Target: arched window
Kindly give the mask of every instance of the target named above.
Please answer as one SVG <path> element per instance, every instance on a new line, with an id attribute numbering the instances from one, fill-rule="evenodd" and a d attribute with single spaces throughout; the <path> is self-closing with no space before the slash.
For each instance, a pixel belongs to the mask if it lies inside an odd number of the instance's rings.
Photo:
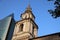
<path id="1" fill-rule="evenodd" d="M 19 27 L 19 32 L 23 31 L 23 26 L 25 25 L 21 24 Z"/>

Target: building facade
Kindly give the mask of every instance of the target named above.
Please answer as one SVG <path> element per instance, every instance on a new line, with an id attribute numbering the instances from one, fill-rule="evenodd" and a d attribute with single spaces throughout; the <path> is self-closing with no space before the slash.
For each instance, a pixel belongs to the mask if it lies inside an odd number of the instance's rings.
<path id="1" fill-rule="evenodd" d="M 1 20 L 0 21 L 0 40 L 11 40 L 12 38 L 13 33 L 15 25 L 15 21 L 13 17 L 13 14 L 10 15 L 6 17 Z"/>

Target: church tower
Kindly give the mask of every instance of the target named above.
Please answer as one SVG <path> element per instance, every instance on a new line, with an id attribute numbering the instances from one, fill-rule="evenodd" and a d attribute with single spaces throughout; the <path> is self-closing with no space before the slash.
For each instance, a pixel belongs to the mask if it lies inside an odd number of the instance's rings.
<path id="1" fill-rule="evenodd" d="M 38 26 L 37 25 L 34 21 L 35 20 L 35 16 L 33 15 L 32 10 L 29 4 L 28 6 L 23 14 L 21 14 L 20 18 L 21 16 L 21 20 L 17 22 L 16 23 L 13 35 L 12 40 L 27 40 L 31 38 L 37 37 Z"/>

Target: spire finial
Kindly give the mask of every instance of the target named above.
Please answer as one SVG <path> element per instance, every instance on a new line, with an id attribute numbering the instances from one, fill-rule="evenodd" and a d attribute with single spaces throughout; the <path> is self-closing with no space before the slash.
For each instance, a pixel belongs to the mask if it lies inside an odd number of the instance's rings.
<path id="1" fill-rule="evenodd" d="M 26 9 L 27 10 L 32 10 L 30 6 L 30 5 L 29 3 Z"/>
<path id="2" fill-rule="evenodd" d="M 30 4 L 30 0 L 29 0 L 28 5 L 26 9 L 27 10 L 31 10 Z"/>

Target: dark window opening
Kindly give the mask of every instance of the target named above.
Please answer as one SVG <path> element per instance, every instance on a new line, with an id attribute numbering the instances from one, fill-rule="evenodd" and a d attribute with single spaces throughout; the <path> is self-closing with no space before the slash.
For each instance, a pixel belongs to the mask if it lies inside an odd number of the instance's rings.
<path id="1" fill-rule="evenodd" d="M 21 24 L 19 28 L 19 32 L 22 31 L 23 31 L 23 24 Z"/>
<path id="2" fill-rule="evenodd" d="M 21 26 L 21 31 L 23 31 L 23 24 L 19 25 Z"/>

